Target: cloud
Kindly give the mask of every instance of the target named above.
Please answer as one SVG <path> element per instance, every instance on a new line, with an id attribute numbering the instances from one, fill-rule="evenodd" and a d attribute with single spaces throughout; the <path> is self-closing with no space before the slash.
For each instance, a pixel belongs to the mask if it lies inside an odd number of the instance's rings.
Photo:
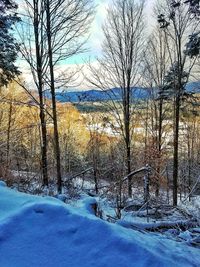
<path id="1" fill-rule="evenodd" d="M 107 9 L 111 0 L 105 0 L 101 1 L 96 1 L 97 5 L 96 11 L 95 18 L 91 26 L 89 43 L 91 50 L 91 52 L 95 54 L 95 55 L 99 55 L 101 51 L 101 42 L 103 38 L 102 25 L 105 20 L 107 13 Z"/>
<path id="2" fill-rule="evenodd" d="M 75 80 L 70 82 L 71 87 L 76 87 L 79 89 L 85 89 L 89 87 L 87 83 L 84 80 L 84 75 L 88 74 L 87 66 L 83 63 L 91 56 L 93 63 L 91 64 L 96 64 L 95 57 L 101 55 L 101 46 L 103 38 L 104 38 L 102 30 L 102 25 L 106 18 L 107 14 L 107 10 L 112 1 L 113 0 L 96 0 L 95 3 L 97 4 L 95 18 L 91 26 L 90 33 L 90 37 L 88 41 L 88 46 L 90 50 L 89 53 L 87 53 L 72 57 L 69 61 L 64 62 L 56 68 L 56 76 L 60 73 L 66 74 L 74 72 L 78 68 L 82 70 L 82 71 L 79 75 L 75 75 Z M 31 73 L 28 67 L 24 62 L 20 61 L 20 68 L 23 72 L 24 79 L 28 81 L 31 87 L 33 86 L 33 79 Z M 144 16 L 148 18 L 148 24 L 151 24 L 153 20 L 151 20 L 152 14 L 152 8 L 155 0 L 147 0 L 146 2 L 145 13 L 149 16 Z M 21 12 L 23 12 L 22 0 L 18 0 L 19 7 Z M 78 64 L 74 64 L 75 61 Z"/>
<path id="3" fill-rule="evenodd" d="M 87 66 L 88 65 L 84 63 L 82 64 L 71 64 L 69 65 L 65 64 L 61 64 L 55 67 L 54 71 L 56 86 L 59 90 L 66 90 L 70 91 L 79 90 L 92 89 L 92 86 L 86 81 L 85 76 L 89 78 L 91 74 Z M 22 71 L 22 75 L 21 76 L 29 90 L 35 90 L 37 89 L 35 84 L 33 78 L 30 68 L 26 62 L 22 60 L 20 63 L 20 70 Z M 97 62 L 95 61 L 89 64 L 93 65 L 91 66 L 96 66 Z M 49 77 L 48 73 L 47 76 Z"/>

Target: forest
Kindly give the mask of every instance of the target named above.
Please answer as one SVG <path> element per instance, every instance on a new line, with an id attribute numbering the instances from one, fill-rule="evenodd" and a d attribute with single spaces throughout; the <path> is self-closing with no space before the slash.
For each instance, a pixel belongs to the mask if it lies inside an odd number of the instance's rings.
<path id="1" fill-rule="evenodd" d="M 0 180 L 10 188 L 24 193 L 41 197 L 53 197 L 71 206 L 89 205 L 93 214 L 101 220 L 116 224 L 133 231 L 161 234 L 181 243 L 185 242 L 193 249 L 199 249 L 200 244 L 200 104 L 200 0 L 162 0 L 158 1 L 116 0 L 108 1 L 101 20 L 101 30 L 98 41 L 101 48 L 96 54 L 90 54 L 92 28 L 98 17 L 98 6 L 103 3 L 93 0 L 0 0 Z M 200 258 L 196 258 L 196 263 L 183 262 L 182 266 L 198 266 Z M 79 64 L 70 64 L 71 60 L 82 57 L 86 58 Z M 175 264 L 158 265 L 153 261 L 152 265 L 146 262 L 142 266 L 175 266 Z M 128 262 L 118 266 L 133 266 Z M 48 264 L 38 264 L 37 266 L 52 266 Z M 93 266 L 76 264 L 69 266 Z M 117 262 L 108 266 L 117 267 Z M 21 267 L 29 266 L 20 262 Z M 199 252 L 194 250 L 194 256 Z M 15 266 L 5 264 L 0 266 Z M 97 266 L 107 266 L 103 263 Z"/>

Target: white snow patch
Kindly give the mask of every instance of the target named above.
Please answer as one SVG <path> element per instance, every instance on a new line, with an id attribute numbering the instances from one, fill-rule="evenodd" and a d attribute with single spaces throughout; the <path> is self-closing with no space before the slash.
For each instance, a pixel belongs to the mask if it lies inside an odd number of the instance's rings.
<path id="1" fill-rule="evenodd" d="M 6 187 L 7 186 L 5 182 L 0 180 L 0 186 L 2 187 Z"/>
<path id="2" fill-rule="evenodd" d="M 127 229 L 117 225 L 107 223 L 88 213 L 87 209 L 73 208 L 54 198 L 49 198 L 32 196 L 16 192 L 0 185 L 0 266 L 5 267 L 64 267 L 68 266 L 73 267 L 110 267 L 157 266 L 168 267 L 179 266 L 183 267 L 192 266 L 199 266 L 200 262 L 200 256 L 199 249 L 193 248 L 188 246 L 183 243 L 178 243 L 161 236 L 157 236 Z M 87 199 L 85 202 L 85 207 L 96 200 Z"/>

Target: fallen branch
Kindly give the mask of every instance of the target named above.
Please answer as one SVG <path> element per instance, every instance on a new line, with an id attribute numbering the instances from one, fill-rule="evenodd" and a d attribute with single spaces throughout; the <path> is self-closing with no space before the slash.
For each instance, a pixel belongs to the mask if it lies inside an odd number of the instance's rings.
<path id="1" fill-rule="evenodd" d="M 176 229 L 180 229 L 184 231 L 190 228 L 196 227 L 200 225 L 199 224 L 197 220 L 193 219 L 194 220 L 177 221 L 171 222 L 166 222 L 148 223 L 133 223 L 121 220 L 117 221 L 117 225 L 118 224 L 126 228 L 137 230 L 139 229 L 141 230 L 155 232 L 161 230 Z"/>
<path id="2" fill-rule="evenodd" d="M 91 167 L 87 169 L 82 171 L 82 172 L 79 173 L 72 177 L 71 180 L 76 178 L 94 169 L 92 168 L 94 167 Z"/>
<path id="3" fill-rule="evenodd" d="M 188 195 L 182 202 L 184 204 L 189 197 L 191 196 L 199 182 L 200 182 L 200 176 L 198 176 L 198 178 L 191 190 Z"/>
<path id="4" fill-rule="evenodd" d="M 122 179 L 122 183 L 128 179 L 128 178 L 137 174 L 141 172 L 149 172 L 150 171 L 150 167 L 148 166 L 144 167 L 143 167 L 130 173 Z"/>

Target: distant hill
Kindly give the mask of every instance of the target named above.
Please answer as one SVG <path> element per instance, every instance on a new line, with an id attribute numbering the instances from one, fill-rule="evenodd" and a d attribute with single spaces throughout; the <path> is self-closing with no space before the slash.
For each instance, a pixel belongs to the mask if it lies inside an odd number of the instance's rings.
<path id="1" fill-rule="evenodd" d="M 114 89 L 109 89 L 104 91 L 102 90 L 98 90 L 92 89 L 94 90 L 74 91 L 68 91 L 58 92 L 56 93 L 56 97 L 57 101 L 62 102 L 70 102 L 74 103 L 81 102 L 94 102 L 107 101 L 111 100 L 118 101 L 122 99 L 122 95 L 121 90 L 120 88 L 112 88 Z M 133 87 L 132 90 L 131 94 L 133 99 L 145 99 L 149 96 L 149 92 L 148 88 L 138 87 Z M 188 83 L 186 87 L 188 92 L 200 93 L 200 82 L 190 82 L 192 83 Z M 50 92 L 46 92 L 46 98 L 50 97 Z"/>
<path id="2" fill-rule="evenodd" d="M 195 93 L 200 93 L 200 81 L 196 82 L 191 82 L 186 85 L 186 87 L 187 91 Z"/>
<path id="3" fill-rule="evenodd" d="M 56 93 L 56 97 L 57 101 L 62 102 L 70 102 L 74 103 L 79 102 L 96 102 L 113 100 L 117 101 L 122 99 L 122 95 L 121 90 L 120 88 L 112 88 L 114 89 L 109 89 L 104 91 L 102 90 L 94 90 L 76 91 L 71 91 L 58 92 Z M 135 99 L 143 99 L 147 98 L 148 94 L 147 88 L 142 88 L 136 87 L 132 89 L 132 97 Z M 46 92 L 46 97 L 50 97 L 50 92 Z"/>

